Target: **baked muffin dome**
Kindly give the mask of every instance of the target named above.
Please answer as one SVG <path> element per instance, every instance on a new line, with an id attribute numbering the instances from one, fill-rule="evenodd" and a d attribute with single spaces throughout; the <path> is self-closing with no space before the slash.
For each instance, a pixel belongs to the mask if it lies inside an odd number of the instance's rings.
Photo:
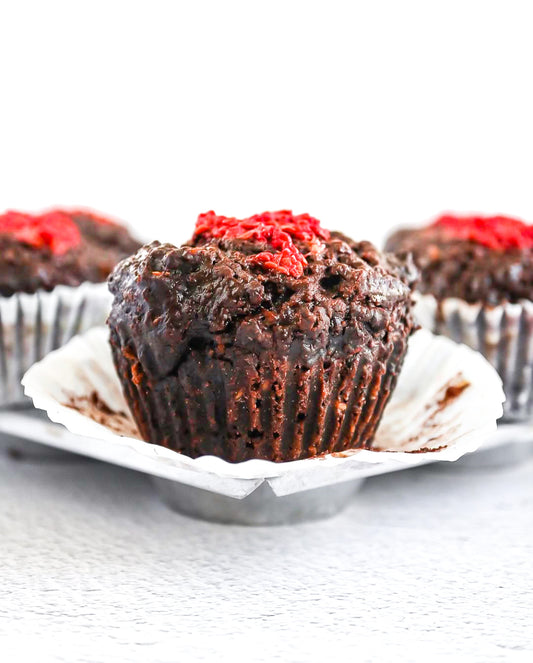
<path id="1" fill-rule="evenodd" d="M 386 250 L 402 255 L 411 253 L 415 263 L 420 268 L 421 276 L 418 288 L 423 294 L 431 294 L 439 300 L 449 297 L 456 297 L 471 303 L 479 302 L 494 305 L 504 302 L 517 302 L 523 299 L 533 300 L 533 227 L 513 218 L 505 217 L 458 216 L 445 215 L 426 227 L 399 230 L 386 241 Z"/>
<path id="2" fill-rule="evenodd" d="M 84 282 L 103 282 L 118 262 L 138 249 L 141 244 L 131 236 L 126 228 L 105 218 L 88 212 L 55 210 L 47 213 L 35 215 L 11 211 L 0 215 L 0 294 L 7 297 L 17 292 L 33 293 L 39 290 L 50 290 L 59 285 L 77 286 Z"/>
<path id="3" fill-rule="evenodd" d="M 130 407 L 144 439 L 192 456 L 213 455 L 235 462 L 253 458 L 284 461 L 370 445 L 384 408 L 394 387 L 412 329 L 411 293 L 415 272 L 409 263 L 380 254 L 369 242 L 355 242 L 339 233 L 327 233 L 314 218 L 281 210 L 240 220 L 210 214 L 200 215 L 193 239 L 180 247 L 154 242 L 118 265 L 108 281 L 115 300 L 108 321 L 114 358 Z"/>

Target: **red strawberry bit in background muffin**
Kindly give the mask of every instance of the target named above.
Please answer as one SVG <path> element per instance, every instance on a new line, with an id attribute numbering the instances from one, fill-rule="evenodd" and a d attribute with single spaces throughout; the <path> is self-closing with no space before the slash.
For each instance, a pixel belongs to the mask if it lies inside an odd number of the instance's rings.
<path id="1" fill-rule="evenodd" d="M 266 269 L 270 269 L 295 278 L 301 277 L 308 263 L 304 255 L 294 243 L 294 239 L 309 243 L 311 253 L 319 252 L 323 240 L 329 239 L 329 232 L 321 228 L 318 220 L 307 214 L 295 215 L 289 209 L 275 212 L 266 212 L 242 219 L 217 215 L 212 211 L 199 215 L 194 234 L 194 239 L 203 234 L 206 238 L 234 239 L 270 245 L 276 252 L 264 251 L 246 258 L 249 264 L 260 264 Z"/>
<path id="2" fill-rule="evenodd" d="M 434 227 L 443 229 L 446 233 L 455 238 L 472 241 L 498 251 L 503 251 L 516 248 L 533 248 L 533 226 L 511 217 L 499 216 L 486 217 L 478 216 L 466 216 L 462 217 L 451 215 L 443 215 L 433 223 Z"/>
<path id="3" fill-rule="evenodd" d="M 0 216 L 0 234 L 7 234 L 12 236 L 18 241 L 37 249 L 49 249 L 54 255 L 61 255 L 78 246 L 81 240 L 81 236 L 78 227 L 65 213 L 58 211 L 49 212 L 44 214 L 35 215 L 11 211 Z"/>

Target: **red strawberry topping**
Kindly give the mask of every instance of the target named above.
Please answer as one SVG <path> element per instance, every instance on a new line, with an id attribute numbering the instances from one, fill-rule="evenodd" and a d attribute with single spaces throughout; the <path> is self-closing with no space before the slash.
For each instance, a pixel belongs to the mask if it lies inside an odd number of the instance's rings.
<path id="1" fill-rule="evenodd" d="M 292 240 L 298 240 L 310 244 L 309 253 L 318 252 L 323 241 L 329 239 L 329 232 L 320 227 L 320 222 L 307 214 L 295 215 L 289 210 L 283 210 L 255 215 L 245 219 L 238 219 L 230 217 L 218 216 L 212 211 L 199 215 L 196 225 L 194 236 L 204 235 L 208 238 L 235 239 L 266 244 L 272 247 L 273 251 L 263 251 L 247 258 L 247 263 L 261 265 L 265 268 L 278 271 L 296 278 L 301 277 L 307 264 L 306 258 Z"/>

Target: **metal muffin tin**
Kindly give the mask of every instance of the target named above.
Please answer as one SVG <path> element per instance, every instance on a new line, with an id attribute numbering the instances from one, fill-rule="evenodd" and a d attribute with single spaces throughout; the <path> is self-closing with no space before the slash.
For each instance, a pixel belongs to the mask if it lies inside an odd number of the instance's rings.
<path id="1" fill-rule="evenodd" d="M 243 496 L 239 499 L 212 492 L 163 476 L 166 472 L 157 470 L 157 474 L 152 474 L 152 481 L 160 497 L 171 509 L 190 517 L 221 523 L 254 526 L 284 525 L 328 518 L 340 512 L 349 505 L 365 481 L 364 476 L 287 495 L 277 495 L 267 481 L 258 481 L 256 486 L 250 485 L 249 489 L 243 488 Z M 44 414 L 33 410 L 21 411 L 4 411 L 0 415 L 0 450 L 18 455 L 23 459 L 26 455 L 34 459 L 39 454 L 50 459 L 59 454 L 60 450 L 84 454 L 102 460 L 114 461 L 98 452 L 98 447 L 93 447 L 90 454 L 83 448 L 84 438 L 69 432 L 63 426 L 50 422 Z M 453 463 L 439 463 L 440 468 L 446 471 L 474 470 L 480 467 L 498 467 L 505 464 L 522 462 L 533 455 L 533 425 L 517 425 L 503 424 L 486 441 L 485 445 L 478 451 L 467 455 Z M 401 469 L 403 465 L 377 464 L 367 468 L 366 477 Z M 146 468 L 138 467 L 133 456 L 130 463 L 122 461 L 120 465 L 149 473 Z M 35 442 L 46 445 L 38 448 Z M 431 454 L 427 461 L 431 462 Z"/>

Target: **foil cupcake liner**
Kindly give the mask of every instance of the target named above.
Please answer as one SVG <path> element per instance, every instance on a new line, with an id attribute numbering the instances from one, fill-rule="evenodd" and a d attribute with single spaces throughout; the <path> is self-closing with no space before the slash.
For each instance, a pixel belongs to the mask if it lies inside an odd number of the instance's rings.
<path id="1" fill-rule="evenodd" d="M 248 353 L 236 354 L 231 365 L 225 360 L 210 356 L 206 351 L 192 351 L 182 364 L 178 375 L 168 376 L 153 388 L 148 383 L 138 359 L 140 355 L 126 329 L 119 334 L 112 330 L 114 354 L 128 403 L 144 439 L 192 456 L 212 454 L 234 463 L 254 458 L 271 458 L 277 461 L 297 460 L 317 455 L 370 446 L 385 406 L 393 390 L 407 347 L 407 339 L 399 333 L 393 342 L 380 346 L 376 353 L 363 349 L 360 353 L 332 361 L 322 358 L 309 367 L 302 363 L 301 341 L 293 342 L 286 356 L 253 356 Z M 119 337 L 129 339 L 125 353 Z"/>
<path id="2" fill-rule="evenodd" d="M 506 399 L 504 406 L 503 421 L 516 422 L 530 420 L 533 415 L 533 302 L 526 300 L 494 306 L 479 304 L 470 304 L 461 299 L 449 298 L 439 301 L 431 295 L 418 295 L 415 314 L 420 324 L 435 333 L 444 335 L 457 342 L 461 342 L 478 351 L 487 359 L 498 372 L 502 380 Z"/>
<path id="3" fill-rule="evenodd" d="M 78 287 L 58 286 L 51 291 L 39 291 L 33 294 L 17 293 L 9 297 L 0 297 L 0 407 L 31 406 L 31 401 L 24 396 L 20 380 L 32 364 L 40 360 L 47 354 L 65 344 L 74 336 L 104 323 L 109 311 L 111 300 L 106 284 L 85 283 Z"/>

